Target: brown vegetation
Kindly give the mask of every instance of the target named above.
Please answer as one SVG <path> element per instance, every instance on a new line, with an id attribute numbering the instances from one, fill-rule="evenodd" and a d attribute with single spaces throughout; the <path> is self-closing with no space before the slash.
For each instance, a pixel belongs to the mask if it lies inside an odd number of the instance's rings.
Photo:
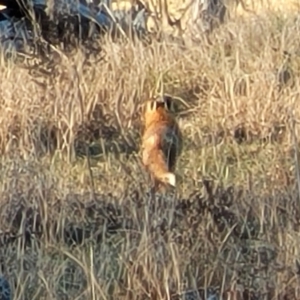
<path id="1" fill-rule="evenodd" d="M 59 58 L 55 63 L 35 67 L 33 73 L 19 65 L 1 60 L 0 73 L 0 139 L 1 161 L 0 186 L 1 270 L 11 283 L 16 299 L 192 299 L 187 296 L 209 293 L 207 288 L 216 289 L 228 299 L 298 299 L 300 206 L 297 174 L 300 107 L 299 96 L 299 48 L 298 21 L 292 17 L 285 19 L 280 15 L 268 14 L 253 20 L 231 21 L 216 30 L 196 45 L 187 45 L 167 40 L 149 43 L 103 39 L 99 53 L 87 55 L 81 48 L 67 55 L 57 53 Z M 177 172 L 183 177 L 175 193 L 151 195 L 138 153 L 141 132 L 140 105 L 153 91 L 159 78 L 163 80 L 165 92 L 177 98 L 181 105 L 178 110 L 179 124 L 185 137 L 183 154 L 178 161 Z"/>

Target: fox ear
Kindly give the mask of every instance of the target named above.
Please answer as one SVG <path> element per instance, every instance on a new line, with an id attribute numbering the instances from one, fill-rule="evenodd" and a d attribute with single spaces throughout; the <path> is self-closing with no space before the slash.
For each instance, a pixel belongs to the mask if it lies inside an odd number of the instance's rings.
<path id="1" fill-rule="evenodd" d="M 175 105 L 174 101 L 172 97 L 167 95 L 164 95 L 164 99 L 165 109 L 173 113 L 175 112 Z"/>
<path id="2" fill-rule="evenodd" d="M 156 101 L 148 100 L 145 105 L 145 112 L 149 112 L 154 111 L 157 109 L 157 105 Z"/>

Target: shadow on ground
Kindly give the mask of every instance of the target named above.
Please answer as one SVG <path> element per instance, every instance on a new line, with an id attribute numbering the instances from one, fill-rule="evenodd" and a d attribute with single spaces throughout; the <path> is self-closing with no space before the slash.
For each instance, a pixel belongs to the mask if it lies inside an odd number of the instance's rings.
<path id="1" fill-rule="evenodd" d="M 276 276 L 284 273 L 286 278 L 294 278 L 298 274 L 292 262 L 287 264 L 282 256 L 285 250 L 279 247 L 278 238 L 288 228 L 291 235 L 299 233 L 300 213 L 297 203 L 296 193 L 287 194 L 279 191 L 269 196 L 257 196 L 252 192 L 246 191 L 233 187 L 214 186 L 212 181 L 204 180 L 201 192 L 200 186 L 185 198 L 179 198 L 172 194 L 166 195 L 144 193 L 137 187 L 129 189 L 122 199 L 114 197 L 110 194 L 68 194 L 65 198 L 47 203 L 34 192 L 31 199 L 22 198 L 22 194 L 16 194 L 9 202 L 2 198 L 1 219 L 7 230 L 0 235 L 2 255 L 12 247 L 20 247 L 30 251 L 39 248 L 43 249 L 47 245 L 58 245 L 70 250 L 91 245 L 103 250 L 107 245 L 113 243 L 115 251 L 123 251 L 125 256 L 121 260 L 127 267 L 118 276 L 119 287 L 122 286 L 122 294 L 139 300 L 143 293 L 150 295 L 150 299 L 165 299 L 166 293 L 165 287 L 147 281 L 146 265 L 139 265 L 138 250 L 141 245 L 146 231 L 149 245 L 153 244 L 167 253 L 175 245 L 182 263 L 186 265 L 185 272 L 198 269 L 199 275 L 194 277 L 200 294 L 205 292 L 201 287 L 206 286 L 203 269 L 206 264 L 216 266 L 210 277 L 209 287 L 221 287 L 224 277 L 226 282 L 224 297 L 229 300 L 232 293 L 239 293 L 241 299 L 262 299 L 263 290 L 275 281 Z M 125 274 L 134 274 L 138 274 L 138 280 L 144 288 L 131 295 L 133 281 L 127 283 Z M 295 286 L 291 284 L 283 289 L 282 299 L 296 299 L 291 296 L 287 298 L 284 293 L 295 293 Z M 186 296 L 197 293 L 195 289 L 184 296 L 173 290 L 173 299 L 191 299 Z M 267 299 L 271 299 L 274 289 L 267 292 Z M 170 253 L 165 256 L 166 262 L 171 259 Z M 131 249 L 126 255 L 125 245 Z M 264 218 L 260 216 L 263 208 Z M 78 288 L 74 295 L 82 290 Z M 242 287 L 241 291 L 236 286 Z"/>

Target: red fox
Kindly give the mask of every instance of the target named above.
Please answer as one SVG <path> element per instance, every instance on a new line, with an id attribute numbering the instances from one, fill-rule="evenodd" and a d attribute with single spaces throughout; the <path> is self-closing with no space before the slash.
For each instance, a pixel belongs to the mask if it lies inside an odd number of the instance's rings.
<path id="1" fill-rule="evenodd" d="M 172 99 L 166 95 L 162 97 L 157 97 L 146 102 L 144 114 L 144 131 L 142 137 L 142 161 L 145 168 L 150 174 L 154 182 L 154 186 L 157 187 L 161 184 L 168 184 L 175 187 L 176 185 L 176 177 L 174 173 L 176 165 L 177 157 L 181 154 L 182 144 L 182 135 L 179 127 L 174 115 L 174 104 Z"/>

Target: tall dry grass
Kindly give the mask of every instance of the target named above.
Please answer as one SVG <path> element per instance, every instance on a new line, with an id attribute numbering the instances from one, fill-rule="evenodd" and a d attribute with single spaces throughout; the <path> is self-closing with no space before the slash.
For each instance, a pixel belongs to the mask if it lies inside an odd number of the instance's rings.
<path id="1" fill-rule="evenodd" d="M 154 41 L 149 45 L 138 42 L 104 40 L 98 57 L 87 58 L 80 49 L 71 55 L 61 55 L 58 63 L 47 72 L 41 70 L 34 76 L 19 66 L 3 61 L 1 65 L 0 91 L 1 199 L 1 256 L 3 272 L 13 287 L 15 299 L 188 299 L 177 294 L 183 290 L 216 286 L 230 299 L 246 299 L 247 292 L 266 294 L 267 299 L 286 291 L 288 299 L 297 299 L 297 272 L 295 262 L 299 255 L 299 205 L 297 191 L 295 152 L 299 127 L 299 45 L 298 22 L 295 18 L 284 19 L 281 15 L 270 14 L 250 20 L 229 21 L 197 45 L 186 45 L 171 41 Z M 179 104 L 178 118 L 185 138 L 184 150 L 177 171 L 181 181 L 176 194 L 152 196 L 149 192 L 148 181 L 139 161 L 140 105 L 156 88 L 159 78 L 163 80 L 165 92 L 174 96 Z M 202 180 L 208 177 L 213 180 L 214 190 L 207 182 L 203 189 Z"/>
<path id="2" fill-rule="evenodd" d="M 238 15 L 243 15 L 247 16 L 254 14 L 260 14 L 264 12 L 271 13 L 269 12 L 276 13 L 285 13 L 286 15 L 300 10 L 299 1 L 290 0 L 292 1 L 274 0 L 263 0 L 255 1 L 251 0 L 237 1 L 225 0 L 225 3 L 230 7 L 237 12 Z"/>

